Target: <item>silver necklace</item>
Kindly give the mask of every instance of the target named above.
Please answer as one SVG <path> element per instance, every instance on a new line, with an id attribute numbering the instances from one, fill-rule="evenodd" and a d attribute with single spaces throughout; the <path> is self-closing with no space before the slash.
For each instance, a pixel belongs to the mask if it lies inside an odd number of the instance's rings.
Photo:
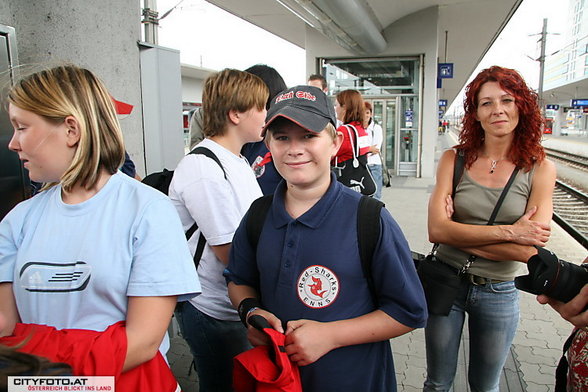
<path id="1" fill-rule="evenodd" d="M 492 160 L 491 158 L 491 165 L 489 173 L 492 174 L 493 174 L 497 165 L 497 164 L 500 160 L 501 159 L 497 160 Z"/>

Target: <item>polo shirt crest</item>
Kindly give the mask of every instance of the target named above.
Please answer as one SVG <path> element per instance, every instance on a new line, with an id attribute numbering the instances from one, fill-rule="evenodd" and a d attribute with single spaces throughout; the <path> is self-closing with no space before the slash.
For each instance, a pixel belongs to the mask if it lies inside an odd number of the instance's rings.
<path id="1" fill-rule="evenodd" d="M 298 278 L 297 283 L 297 290 L 300 301 L 305 305 L 311 308 L 324 308 L 330 306 L 337 298 L 340 288 L 340 281 L 336 274 L 328 268 L 320 265 L 312 265 L 305 269 Z"/>

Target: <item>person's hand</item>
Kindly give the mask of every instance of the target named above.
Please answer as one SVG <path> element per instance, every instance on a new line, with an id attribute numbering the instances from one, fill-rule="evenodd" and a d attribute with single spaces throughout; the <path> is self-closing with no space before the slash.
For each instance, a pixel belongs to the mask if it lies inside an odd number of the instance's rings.
<path id="1" fill-rule="evenodd" d="M 588 283 L 581 290 L 573 299 L 566 303 L 555 300 L 545 295 L 541 295 L 537 296 L 537 301 L 542 304 L 548 304 L 560 314 L 565 319 L 577 327 L 584 327 L 588 326 L 588 310 L 586 310 L 588 303 Z"/>
<path id="2" fill-rule="evenodd" d="M 248 324 L 248 328 L 247 335 L 248 339 L 253 346 L 266 345 L 272 344 L 268 335 L 265 333 Z M 265 318 L 271 326 L 272 328 L 281 333 L 284 333 L 281 321 L 273 314 L 265 310 L 261 309 L 256 309 L 247 315 L 247 320 L 254 315 L 259 315 Z"/>
<path id="3" fill-rule="evenodd" d="M 285 348 L 290 360 L 299 366 L 303 366 L 311 364 L 336 347 L 333 341 L 333 334 L 328 324 L 310 320 L 301 319 L 288 322 L 286 332 Z"/>
<path id="4" fill-rule="evenodd" d="M 454 208 L 453 204 L 452 197 L 451 195 L 447 195 L 446 198 L 446 204 L 445 208 L 447 216 L 450 219 L 452 219 L 452 216 L 454 212 Z"/>
<path id="5" fill-rule="evenodd" d="M 534 206 L 526 212 L 517 222 L 510 226 L 512 229 L 509 236 L 509 241 L 522 245 L 540 246 L 544 247 L 549 239 L 551 229 L 549 224 L 530 220 L 537 211 L 537 207 Z"/>
<path id="6" fill-rule="evenodd" d="M 375 146 L 370 146 L 369 149 L 369 153 L 372 154 L 378 154 L 380 153 L 380 149 L 377 146 L 373 145 Z"/>

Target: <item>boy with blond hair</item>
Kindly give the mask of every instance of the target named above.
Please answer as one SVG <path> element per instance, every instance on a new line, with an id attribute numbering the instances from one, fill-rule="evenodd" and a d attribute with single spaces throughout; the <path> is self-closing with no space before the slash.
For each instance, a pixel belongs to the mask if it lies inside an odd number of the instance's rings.
<path id="1" fill-rule="evenodd" d="M 372 255 L 370 271 L 373 288 L 362 271 L 359 252 L 356 222 L 361 195 L 339 183 L 331 172 L 330 161 L 339 149 L 343 138 L 335 129 L 336 120 L 332 104 L 320 89 L 309 86 L 298 86 L 277 95 L 270 106 L 264 131 L 266 140 L 278 171 L 284 179 L 277 188 L 263 224 L 256 247 L 251 242 L 247 230 L 248 213 L 235 234 L 226 276 L 231 300 L 244 323 L 253 315 L 263 315 L 274 329 L 286 333 L 285 348 L 291 361 L 299 365 L 303 389 L 310 391 L 396 391 L 396 381 L 389 339 L 424 326 L 427 316 L 425 298 L 415 270 L 408 245 L 399 227 L 386 210 L 382 208 L 379 216 L 380 234 Z M 267 336 L 249 326 L 249 339 L 253 345 L 267 344 Z"/>
<path id="2" fill-rule="evenodd" d="M 229 301 L 226 284 L 222 274 L 228 262 L 229 251 L 234 233 L 242 217 L 250 206 L 251 202 L 262 195 L 254 174 L 246 159 L 239 154 L 245 143 L 260 141 L 265 118 L 268 90 L 264 82 L 256 76 L 246 72 L 230 69 L 226 69 L 207 78 L 203 89 L 203 133 L 206 138 L 196 146 L 208 149 L 219 160 L 220 165 L 208 156 L 190 153 L 179 162 L 170 185 L 169 195 L 179 214 L 185 231 L 189 230 L 196 223 L 198 228 L 187 242 L 192 254 L 201 251 L 201 257 L 196 256 L 197 270 L 202 286 L 202 294 L 187 302 L 180 303 L 176 313 L 182 334 L 190 347 L 198 374 L 200 391 L 222 392 L 231 390 L 232 357 L 249 348 L 245 330 L 239 321 L 239 317 Z M 199 250 L 200 232 L 207 243 Z"/>

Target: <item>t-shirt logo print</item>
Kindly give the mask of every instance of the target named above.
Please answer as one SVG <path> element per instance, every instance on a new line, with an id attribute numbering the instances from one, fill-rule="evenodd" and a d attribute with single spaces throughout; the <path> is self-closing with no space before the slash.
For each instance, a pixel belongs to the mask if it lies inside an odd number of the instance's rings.
<path id="1" fill-rule="evenodd" d="M 339 279 L 331 270 L 323 266 L 314 265 L 305 269 L 299 276 L 297 284 L 297 290 L 299 299 L 307 306 L 313 308 L 323 308 L 332 304 L 336 299 L 339 292 Z"/>
<path id="2" fill-rule="evenodd" d="M 23 265 L 20 271 L 19 276 L 23 288 L 30 292 L 68 292 L 81 291 L 85 289 L 90 281 L 92 269 L 90 265 L 82 261 L 71 263 L 29 262 Z"/>

